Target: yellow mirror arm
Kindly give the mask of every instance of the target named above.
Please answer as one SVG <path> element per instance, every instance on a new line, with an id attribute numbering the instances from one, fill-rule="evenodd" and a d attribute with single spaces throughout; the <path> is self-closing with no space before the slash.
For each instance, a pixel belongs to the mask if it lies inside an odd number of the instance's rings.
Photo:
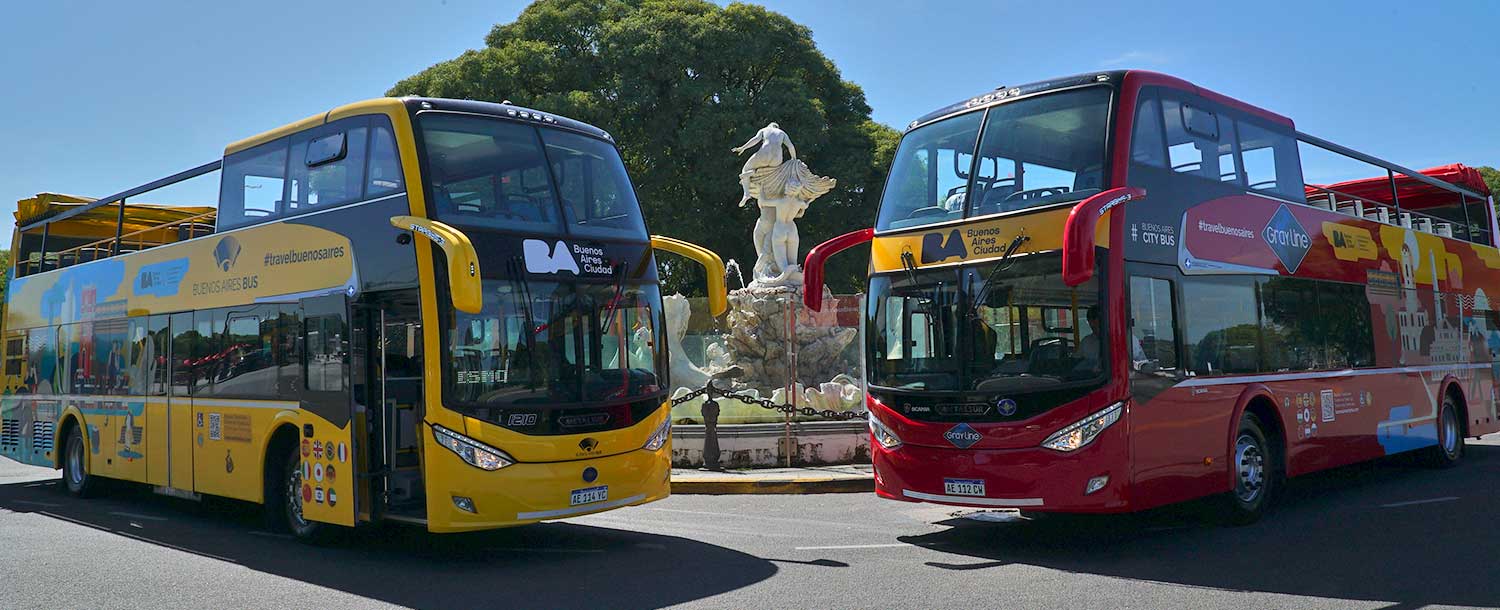
<path id="1" fill-rule="evenodd" d="M 708 286 L 708 301 L 710 312 L 715 318 L 721 315 L 728 309 L 724 265 L 722 259 L 712 251 L 688 242 L 664 236 L 652 235 L 651 244 L 654 249 L 675 253 L 697 262 L 705 267 Z"/>
<path id="2" fill-rule="evenodd" d="M 408 230 L 440 247 L 446 255 L 451 299 L 455 308 L 466 313 L 479 313 L 482 307 L 482 285 L 477 254 L 472 243 L 464 233 L 455 228 L 437 221 L 404 215 L 390 217 L 390 223 L 399 229 Z"/>

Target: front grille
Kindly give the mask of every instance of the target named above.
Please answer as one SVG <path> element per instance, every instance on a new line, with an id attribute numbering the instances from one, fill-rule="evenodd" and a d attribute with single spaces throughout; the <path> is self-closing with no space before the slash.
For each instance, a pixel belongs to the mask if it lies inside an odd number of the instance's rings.
<path id="1" fill-rule="evenodd" d="M 664 397 L 658 396 L 630 402 L 604 406 L 595 405 L 562 407 L 510 405 L 505 408 L 494 408 L 484 407 L 473 409 L 470 413 L 477 418 L 523 434 L 541 436 L 595 433 L 627 428 L 650 417 L 664 402 Z"/>
<path id="2" fill-rule="evenodd" d="M 1092 388 L 1081 388 L 1001 395 L 997 394 L 917 392 L 899 392 L 871 387 L 869 393 L 883 404 L 914 420 L 937 422 L 1001 423 L 1025 420 L 1085 396 Z M 1002 414 L 996 405 L 1004 398 L 1014 402 L 1014 413 Z"/>

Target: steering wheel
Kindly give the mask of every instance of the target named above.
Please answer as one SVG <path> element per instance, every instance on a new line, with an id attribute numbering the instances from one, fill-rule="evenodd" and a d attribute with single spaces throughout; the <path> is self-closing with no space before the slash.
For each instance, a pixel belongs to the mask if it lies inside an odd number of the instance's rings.
<path id="1" fill-rule="evenodd" d="M 1065 194 L 1069 192 L 1069 188 L 1064 186 L 1056 186 L 1018 191 L 1010 194 L 1003 201 L 1025 200 L 1038 199 L 1046 197 Z"/>

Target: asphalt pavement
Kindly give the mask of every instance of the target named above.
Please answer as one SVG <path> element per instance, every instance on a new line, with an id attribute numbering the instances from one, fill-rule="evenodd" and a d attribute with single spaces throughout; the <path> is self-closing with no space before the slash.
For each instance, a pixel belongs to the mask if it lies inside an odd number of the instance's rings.
<path id="1" fill-rule="evenodd" d="M 1500 607 L 1500 533 L 1500 441 L 1472 442 L 1465 463 L 1454 469 L 1432 470 L 1400 457 L 1294 479 L 1273 515 L 1250 527 L 1226 528 L 1215 524 L 1206 504 L 1190 504 L 1132 516 L 1028 521 L 1009 511 L 978 511 L 880 500 L 869 494 L 674 496 L 666 501 L 569 521 L 475 534 L 440 536 L 397 525 L 358 530 L 333 546 L 311 547 L 260 529 L 256 508 L 228 501 L 194 503 L 126 486 L 97 499 L 75 500 L 56 490 L 57 473 L 0 460 L 0 608 L 113 608 L 198 607 L 337 609 L 386 607 L 647 608 L 674 606 L 716 608 L 1355 608 Z"/>

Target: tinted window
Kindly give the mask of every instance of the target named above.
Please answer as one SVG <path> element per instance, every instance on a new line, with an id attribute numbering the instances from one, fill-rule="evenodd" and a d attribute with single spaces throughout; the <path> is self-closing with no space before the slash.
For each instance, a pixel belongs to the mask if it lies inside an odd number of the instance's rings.
<path id="1" fill-rule="evenodd" d="M 273 349 L 276 338 L 276 326 L 277 306 L 272 305 L 228 311 L 223 345 L 220 350 L 222 354 L 222 370 L 214 387 L 214 395 L 270 399 L 277 398 L 277 369 L 274 362 Z"/>
<path id="2" fill-rule="evenodd" d="M 306 390 L 318 392 L 339 392 L 347 388 L 344 361 L 347 330 L 343 317 L 339 315 L 308 315 L 305 320 L 305 332 L 304 336 L 306 359 L 303 369 Z"/>
<path id="3" fill-rule="evenodd" d="M 40 394 L 58 394 L 57 378 L 59 359 L 59 353 L 56 346 L 57 331 L 55 327 L 45 327 L 28 331 L 26 376 L 24 382 L 27 393 Z"/>
<path id="4" fill-rule="evenodd" d="M 288 150 L 288 142 L 282 139 L 227 156 L 222 170 L 220 200 L 217 221 L 219 230 L 250 224 L 278 214 L 282 206 Z"/>
<path id="5" fill-rule="evenodd" d="M 176 396 L 188 396 L 192 388 L 200 383 L 200 360 L 206 352 L 208 338 L 201 335 L 193 323 L 193 312 L 185 312 L 171 315 L 170 324 L 172 335 L 171 348 L 172 370 L 171 395 Z"/>
<path id="6" fill-rule="evenodd" d="M 1237 180 L 1236 169 L 1233 165 L 1233 135 L 1220 129 L 1217 114 L 1200 106 L 1184 102 L 1169 95 L 1163 95 L 1161 101 L 1169 165 L 1174 172 L 1196 176 L 1215 181 Z M 1227 154 L 1230 161 L 1227 167 L 1221 164 Z"/>
<path id="7" fill-rule="evenodd" d="M 921 127 L 906 134 L 899 144 L 883 195 L 876 227 L 880 230 L 917 226 L 961 218 L 964 210 L 969 168 L 963 161 L 971 159 L 983 116 L 982 112 L 972 112 Z"/>
<path id="8" fill-rule="evenodd" d="M 1048 94 L 998 105 L 989 110 L 978 152 L 980 166 L 997 165 L 998 169 L 992 174 L 981 173 L 974 179 L 970 216 L 1011 211 L 1077 199 L 1099 192 L 1103 186 L 1111 90 L 1104 87 L 1091 87 L 1078 90 Z"/>
<path id="9" fill-rule="evenodd" d="M 386 117 L 378 116 L 373 118 L 370 135 L 368 168 L 366 176 L 366 196 L 373 197 L 395 192 L 402 188 L 403 180 L 397 147 Z"/>
<path id="10" fill-rule="evenodd" d="M 1328 362 L 1325 350 L 1326 317 L 1319 309 L 1318 282 L 1288 277 L 1277 277 L 1264 280 L 1261 284 L 1261 295 L 1265 367 L 1266 371 L 1298 371 L 1324 368 Z"/>
<path id="11" fill-rule="evenodd" d="M 1371 366 L 1374 364 L 1373 332 L 1371 322 L 1371 310 L 1365 287 L 1361 285 L 1323 282 L 1319 284 L 1319 314 L 1317 319 L 1321 329 L 1329 366 L 1333 368 Z M 1484 360 L 1482 354 L 1479 359 Z"/>
<path id="12" fill-rule="evenodd" d="M 1295 141 L 1290 136 L 1268 130 L 1246 121 L 1238 121 L 1237 125 L 1241 152 L 1249 190 L 1261 191 L 1298 202 L 1304 201 L 1306 196 L 1302 180 Z"/>
<path id="13" fill-rule="evenodd" d="M 87 370 L 88 392 L 101 395 L 122 395 L 128 393 L 129 383 L 127 364 L 131 358 L 129 337 L 130 323 L 125 319 L 114 319 L 95 322 L 92 326 L 94 347 Z"/>
<path id="14" fill-rule="evenodd" d="M 361 199 L 367 140 L 366 118 L 360 117 L 340 121 L 290 137 L 292 157 L 289 196 L 284 212 L 289 215 L 307 212 L 313 209 L 346 203 Z M 340 143 L 335 140 L 343 135 L 343 155 L 330 154 L 330 148 Z"/>
<path id="15" fill-rule="evenodd" d="M 634 192 L 622 162 L 614 146 L 594 138 L 553 129 L 541 129 L 541 134 L 557 185 L 563 211 L 572 233 L 580 235 L 646 237 L 646 230 Z"/>
<path id="16" fill-rule="evenodd" d="M 1162 131 L 1162 117 L 1158 100 L 1154 94 L 1143 93 L 1137 109 L 1132 140 L 1132 158 L 1135 162 L 1160 167 L 1166 166 L 1166 151 Z"/>
<path id="17" fill-rule="evenodd" d="M 1259 327 L 1255 285 L 1252 280 L 1241 278 L 1193 278 L 1183 282 L 1184 313 L 1186 334 L 1185 343 L 1189 360 L 1188 366 L 1195 374 L 1204 375 L 1257 372 L 1258 368 Z"/>
<path id="18" fill-rule="evenodd" d="M 1132 277 L 1130 287 L 1133 350 L 1132 359 L 1137 367 L 1149 365 L 1158 370 L 1176 369 L 1177 364 L 1175 322 L 1173 307 L 1172 283 L 1168 280 L 1148 277 Z"/>
<path id="19" fill-rule="evenodd" d="M 478 225 L 502 228 L 561 232 L 561 228 L 549 173 L 536 130 L 530 126 L 496 119 L 428 112 L 419 115 L 424 150 L 427 158 L 428 181 L 436 214 L 440 219 L 462 225 Z"/>

